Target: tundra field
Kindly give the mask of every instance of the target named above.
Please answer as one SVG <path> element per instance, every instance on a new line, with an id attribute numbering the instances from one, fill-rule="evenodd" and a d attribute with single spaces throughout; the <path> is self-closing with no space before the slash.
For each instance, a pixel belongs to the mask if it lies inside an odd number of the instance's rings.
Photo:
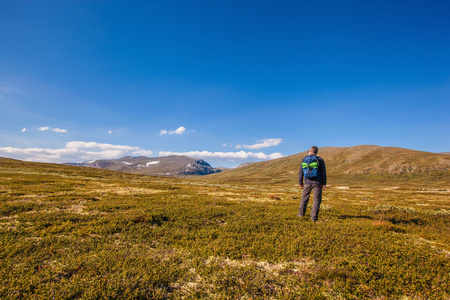
<path id="1" fill-rule="evenodd" d="M 60 165 L 32 163 L 0 159 L 0 299 L 306 299 L 450 299 L 450 196 L 448 173 L 429 177 L 406 177 L 402 175 L 330 176 L 317 223 L 296 217 L 301 190 L 295 183 L 297 174 L 291 174 L 292 180 L 283 184 L 269 183 L 265 180 L 251 182 L 224 180 L 219 177 L 167 178 L 128 174 L 110 171 Z"/>

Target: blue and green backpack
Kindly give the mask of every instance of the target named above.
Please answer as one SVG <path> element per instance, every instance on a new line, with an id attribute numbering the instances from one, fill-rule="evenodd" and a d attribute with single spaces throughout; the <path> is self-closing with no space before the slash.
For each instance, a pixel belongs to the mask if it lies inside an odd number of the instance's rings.
<path id="1" fill-rule="evenodd" d="M 311 156 L 306 156 L 303 160 L 301 165 L 303 170 L 303 174 L 305 179 L 320 179 L 321 177 L 319 171 L 319 161 L 316 156 L 310 155 Z"/>

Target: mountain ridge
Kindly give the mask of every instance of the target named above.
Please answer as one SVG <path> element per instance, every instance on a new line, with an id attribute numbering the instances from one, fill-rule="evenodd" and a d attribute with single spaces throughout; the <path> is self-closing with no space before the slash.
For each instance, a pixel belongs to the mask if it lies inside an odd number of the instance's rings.
<path id="1" fill-rule="evenodd" d="M 89 161 L 81 163 L 64 163 L 67 165 L 87 167 L 130 173 L 137 174 L 157 176 L 176 176 L 199 175 L 204 175 L 216 173 L 223 171 L 223 168 L 214 168 L 205 161 L 200 159 L 184 156 L 170 155 L 172 156 L 156 157 L 152 157 L 140 156 L 136 157 L 130 156 L 126 156 L 118 159 L 102 160 Z"/>

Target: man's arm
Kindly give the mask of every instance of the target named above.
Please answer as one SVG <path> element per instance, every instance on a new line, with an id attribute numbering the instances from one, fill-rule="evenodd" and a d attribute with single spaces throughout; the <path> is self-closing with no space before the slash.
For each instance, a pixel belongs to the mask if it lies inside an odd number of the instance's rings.
<path id="1" fill-rule="evenodd" d="M 322 179 L 322 185 L 325 186 L 326 186 L 327 182 L 327 178 L 325 162 L 324 162 L 322 158 L 322 161 L 320 165 L 320 172 Z"/>
<path id="2" fill-rule="evenodd" d="M 300 165 L 299 178 L 299 184 L 302 189 L 304 185 L 303 184 L 303 170 L 301 166 Z"/>

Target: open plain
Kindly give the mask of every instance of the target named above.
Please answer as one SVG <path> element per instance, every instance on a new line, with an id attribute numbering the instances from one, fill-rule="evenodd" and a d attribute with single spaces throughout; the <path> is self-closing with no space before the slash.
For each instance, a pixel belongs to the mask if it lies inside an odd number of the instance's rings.
<path id="1" fill-rule="evenodd" d="M 154 177 L 87 168 L 1 159 L 0 166 L 0 299 L 232 299 L 450 299 L 450 192 L 447 177 L 408 178 L 401 175 L 384 175 L 384 179 L 359 176 L 359 180 L 341 176 L 329 176 L 329 186 L 324 193 L 319 222 L 314 223 L 307 218 L 296 217 L 301 191 L 295 184 L 296 174 L 291 174 L 293 180 L 283 184 L 222 180 L 218 177 L 174 178 Z M 419 184 L 427 179 L 437 184 Z"/>

